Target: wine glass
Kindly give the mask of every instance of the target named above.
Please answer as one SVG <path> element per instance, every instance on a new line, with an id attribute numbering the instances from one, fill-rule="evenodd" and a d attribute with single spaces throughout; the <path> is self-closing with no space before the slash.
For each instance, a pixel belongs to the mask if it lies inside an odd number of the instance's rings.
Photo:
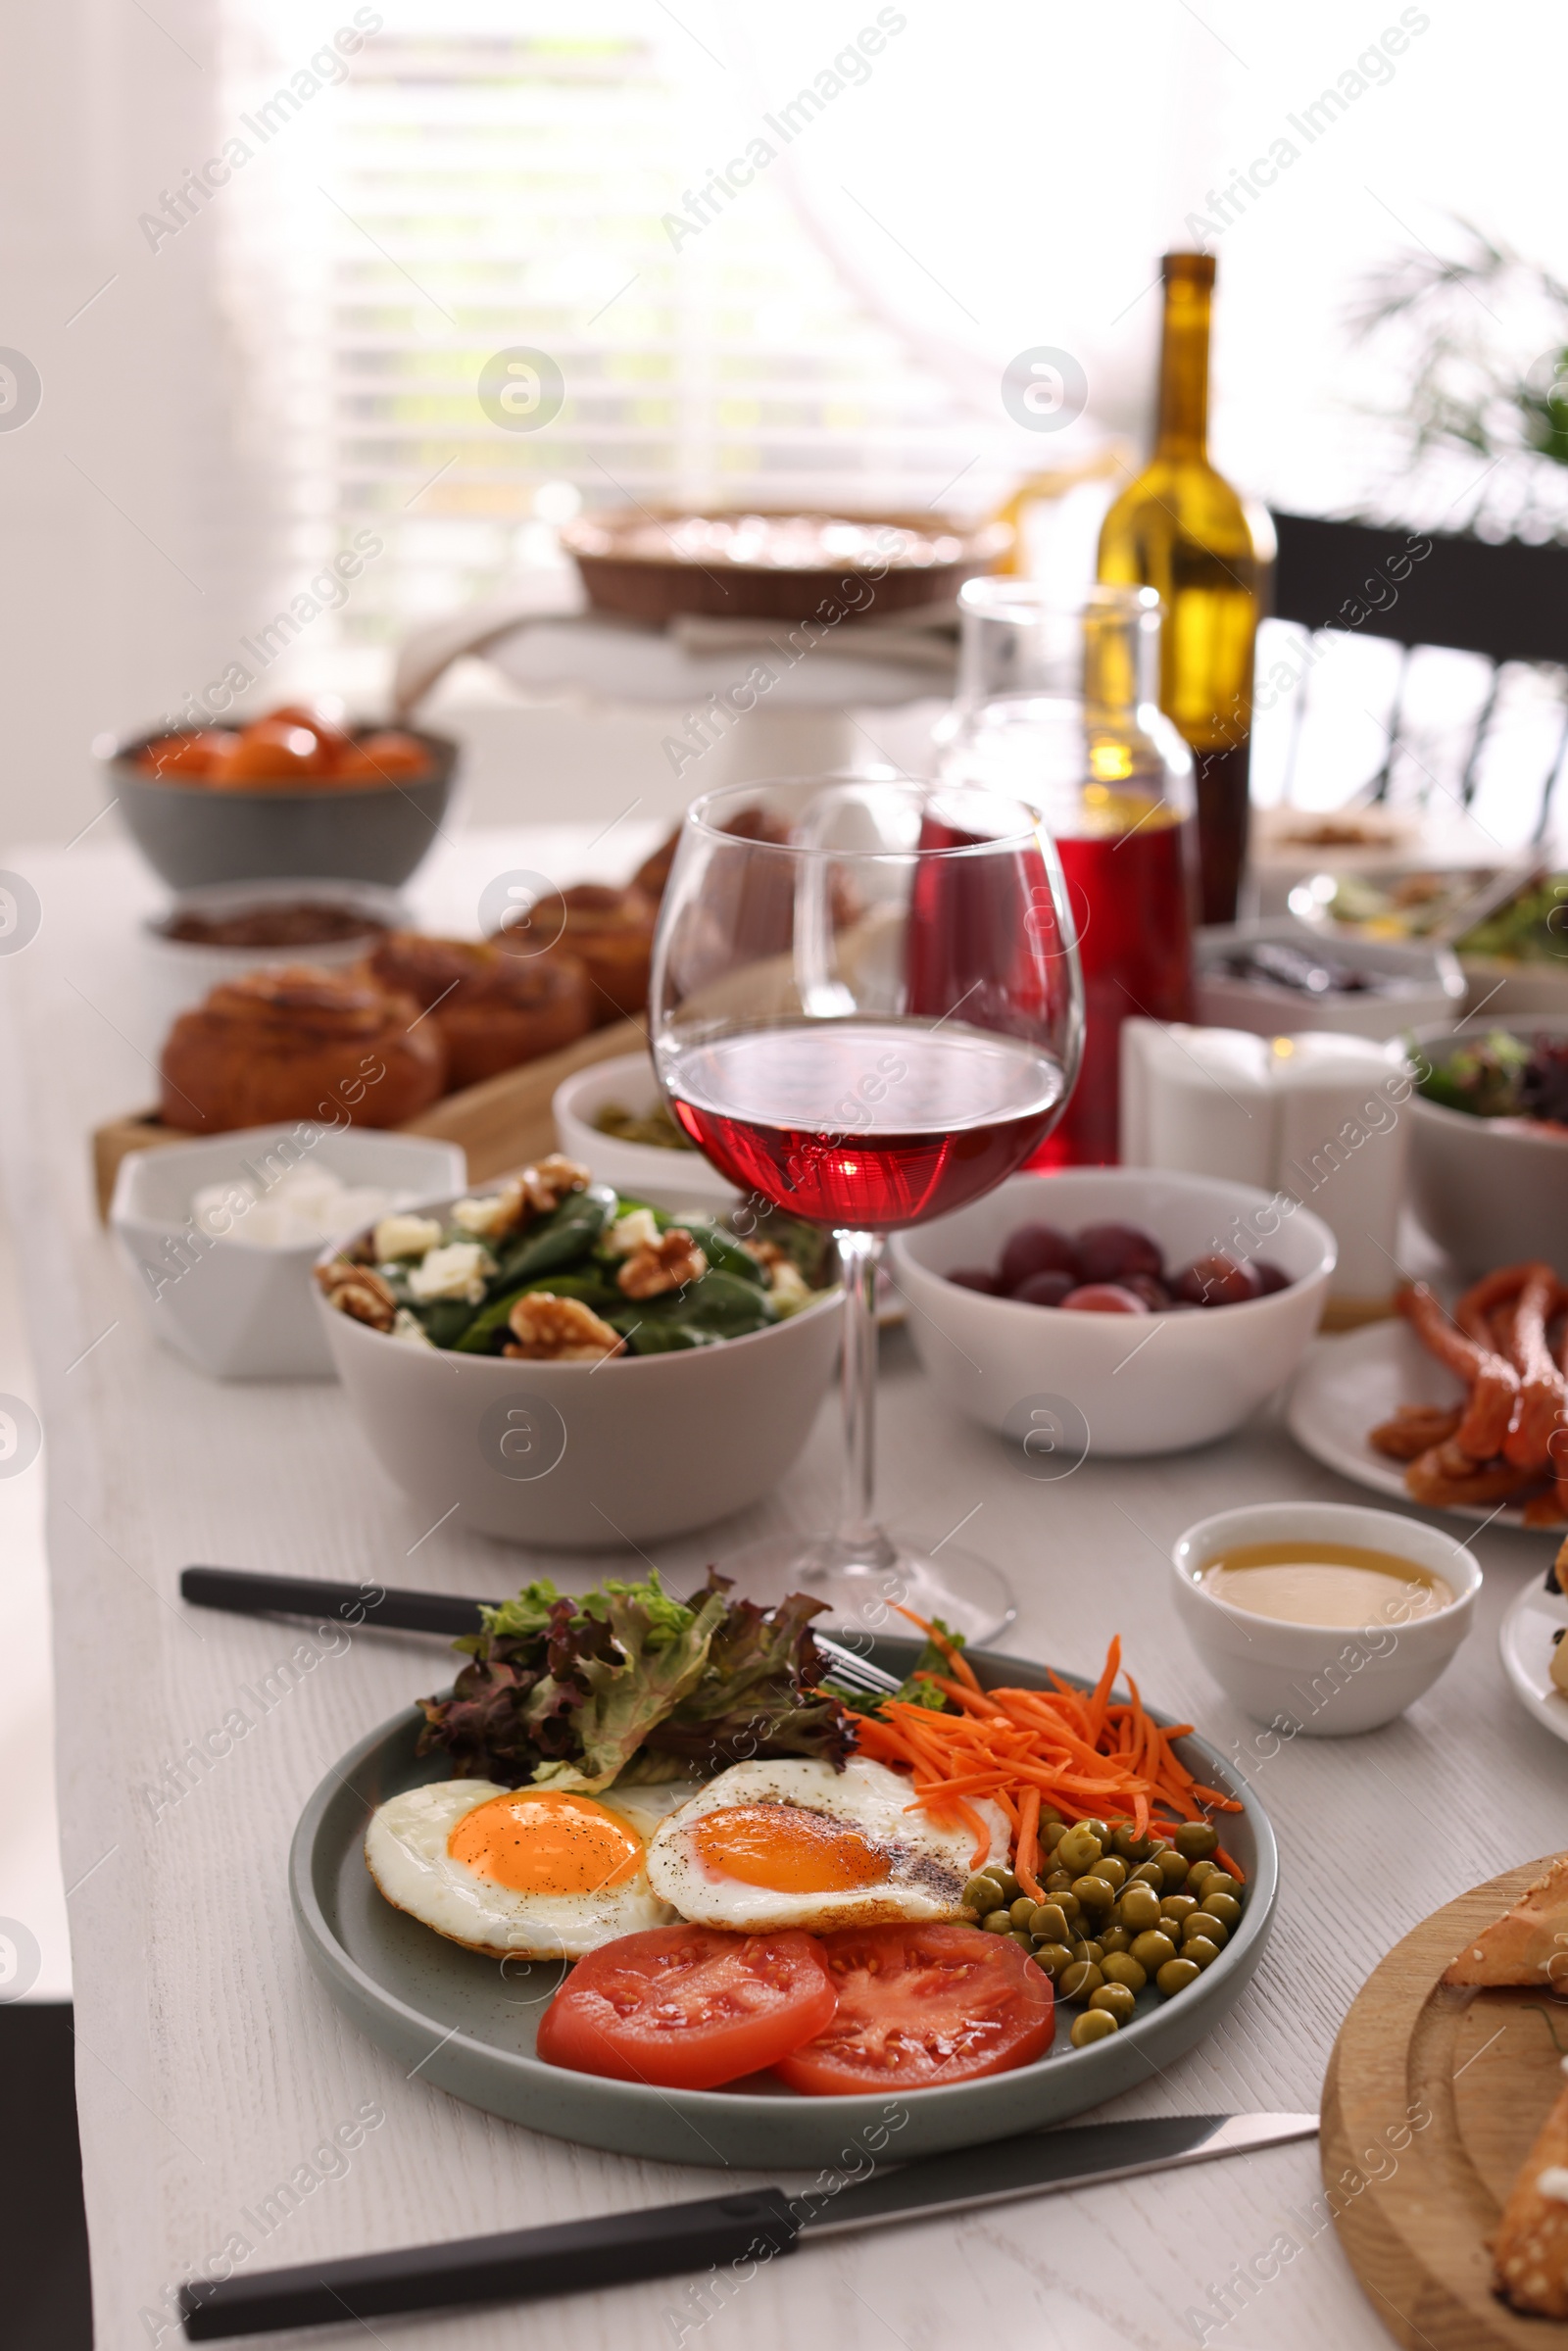
<path id="1" fill-rule="evenodd" d="M 691 805 L 663 897 L 650 995 L 656 1066 L 672 1113 L 694 1145 L 748 1198 L 761 1240 L 774 1210 L 832 1230 L 846 1292 L 842 1371 L 848 1472 L 839 1524 L 829 1536 L 769 1538 L 725 1562 L 742 1592 L 763 1605 L 803 1590 L 829 1603 L 832 1630 L 875 1628 L 895 1604 L 939 1617 L 970 1640 L 990 1638 L 1015 1614 L 1006 1581 L 992 1564 L 941 1543 L 934 1556 L 885 1533 L 874 1514 L 875 1290 L 885 1234 L 963 1207 L 1021 1167 L 1061 1113 L 1076 1076 L 1082 1042 L 1082 994 L 1060 865 L 1037 808 L 1005 794 L 880 776 L 837 776 L 722 787 Z"/>

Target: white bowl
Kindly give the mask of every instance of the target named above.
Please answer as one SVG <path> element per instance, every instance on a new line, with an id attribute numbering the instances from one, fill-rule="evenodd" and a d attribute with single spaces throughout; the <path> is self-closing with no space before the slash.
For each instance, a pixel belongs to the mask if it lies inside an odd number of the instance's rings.
<path id="1" fill-rule="evenodd" d="M 1174 1172 L 1097 1166 L 1011 1178 L 991 1195 L 955 1214 L 894 1237 L 891 1251 L 893 1277 L 915 1310 L 907 1323 L 919 1357 L 939 1394 L 968 1416 L 1017 1442 L 1037 1464 L 1049 1445 L 1067 1467 L 1088 1452 L 1108 1455 L 1158 1454 L 1204 1444 L 1236 1428 L 1292 1375 L 1316 1328 L 1337 1254 L 1333 1235 L 1319 1217 L 1250 1187 Z M 969 1290 L 941 1278 L 954 1269 L 995 1265 L 1007 1237 L 1024 1222 L 1048 1222 L 1072 1233 L 1091 1223 L 1117 1221 L 1145 1228 L 1160 1245 L 1172 1270 L 1212 1249 L 1235 1251 L 1238 1219 L 1266 1236 L 1241 1252 L 1273 1261 L 1292 1277 L 1291 1287 L 1242 1304 L 1138 1317 L 1042 1308 Z"/>
<path id="2" fill-rule="evenodd" d="M 530 1546 L 593 1549 L 648 1543 L 688 1533 L 751 1505 L 779 1482 L 800 1453 L 834 1375 L 843 1297 L 838 1290 L 771 1328 L 693 1351 L 564 1364 L 465 1354 L 396 1340 L 330 1308 L 317 1291 L 319 1324 L 356 1419 L 384 1471 L 431 1523 L 457 1506 L 463 1526 Z M 647 1193 L 656 1205 L 678 1207 L 687 1196 L 677 1187 Z"/>
<path id="3" fill-rule="evenodd" d="M 1200 1025 L 1226 1027 L 1267 1036 L 1323 1030 L 1384 1042 L 1401 1036 L 1412 1027 L 1459 1015 L 1465 996 L 1465 974 L 1449 949 L 1422 944 L 1330 939 L 1290 917 L 1206 928 L 1199 933 L 1194 952 L 1195 1019 Z M 1386 993 L 1312 995 L 1255 979 L 1235 977 L 1216 968 L 1227 954 L 1264 943 L 1295 946 L 1382 974 L 1395 983 Z"/>
<path id="4" fill-rule="evenodd" d="M 168 924 L 184 913 L 220 917 L 269 905 L 319 901 L 363 914 L 368 925 L 388 928 L 405 927 L 410 919 L 406 903 L 389 888 L 351 880 L 283 879 L 220 884 L 179 892 L 162 914 L 145 917 L 139 925 L 151 1005 L 162 1035 L 181 1011 L 201 1004 L 214 988 L 255 968 L 299 963 L 338 968 L 356 963 L 373 949 L 379 931 L 370 927 L 352 938 L 309 946 L 278 948 L 210 946 L 169 938 Z"/>
<path id="5" fill-rule="evenodd" d="M 376 1185 L 413 1205 L 450 1197 L 466 1182 L 466 1158 L 459 1147 L 438 1141 L 352 1127 L 340 1131 L 302 1121 L 296 1125 L 237 1130 L 220 1137 L 128 1153 L 119 1166 L 109 1220 L 157 1338 L 202 1371 L 216 1378 L 330 1378 L 333 1366 L 313 1301 L 317 1288 L 310 1275 L 320 1244 L 276 1249 L 233 1240 L 210 1241 L 193 1230 L 192 1196 L 206 1186 L 315 1161 L 350 1185 Z"/>
<path id="6" fill-rule="evenodd" d="M 1454 1536 L 1398 1513 L 1358 1505 L 1287 1501 L 1243 1507 L 1211 1516 L 1187 1530 L 1172 1549 L 1177 1611 L 1202 1663 L 1247 1715 L 1270 1727 L 1279 1738 L 1346 1736 L 1374 1729 L 1396 1718 L 1438 1680 L 1470 1630 L 1483 1573 L 1472 1553 Z M 1455 1592 L 1454 1603 L 1438 1614 L 1352 1630 L 1304 1626 L 1257 1616 L 1219 1599 L 1196 1580 L 1205 1564 L 1231 1545 L 1298 1539 L 1354 1544 L 1395 1554 L 1444 1578 Z"/>
<path id="7" fill-rule="evenodd" d="M 641 1198 L 650 1186 L 679 1192 L 688 1202 L 726 1206 L 736 1198 L 735 1185 L 697 1151 L 621 1141 L 599 1130 L 593 1123 L 596 1113 L 612 1103 L 640 1115 L 651 1109 L 662 1099 L 652 1061 L 645 1052 L 603 1060 L 570 1075 L 557 1089 L 551 1102 L 560 1149 L 567 1155 L 592 1167 L 596 1178 Z"/>
<path id="8" fill-rule="evenodd" d="M 1568 1274 L 1568 1135 L 1553 1127 L 1528 1120 L 1483 1118 L 1429 1102 L 1417 1091 L 1410 1098 L 1409 1202 L 1424 1229 L 1463 1274 L 1474 1276 L 1524 1258 L 1543 1258 Z M 1436 1059 L 1446 1046 L 1501 1029 L 1526 1042 L 1538 1034 L 1568 1039 L 1568 1019 L 1522 1017 L 1494 1019 L 1485 1014 L 1456 1028 L 1419 1031 L 1415 1043 L 1420 1052 Z"/>

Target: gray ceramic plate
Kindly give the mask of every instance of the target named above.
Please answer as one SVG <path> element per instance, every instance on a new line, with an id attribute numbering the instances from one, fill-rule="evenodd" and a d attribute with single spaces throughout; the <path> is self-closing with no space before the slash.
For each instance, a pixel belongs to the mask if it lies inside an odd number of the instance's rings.
<path id="1" fill-rule="evenodd" d="M 538 2062 L 533 2053 L 537 2018 L 562 1979 L 559 1964 L 498 1963 L 447 1941 L 384 1902 L 372 1885 L 361 1851 L 366 1824 L 373 1806 L 410 1787 L 446 1776 L 440 1758 L 415 1759 L 420 1715 L 413 1708 L 366 1738 L 322 1782 L 300 1818 L 290 1857 L 291 1895 L 298 1929 L 315 1971 L 347 2016 L 408 2069 L 461 2099 L 545 2133 L 656 2160 L 775 2169 L 818 2169 L 855 2142 L 896 2130 L 901 2160 L 1063 2121 L 1150 2079 L 1203 2036 L 1233 2005 L 1256 1968 L 1272 1923 L 1277 1891 L 1277 1847 L 1267 1817 L 1244 1783 L 1202 1739 L 1188 1738 L 1177 1750 L 1197 1779 L 1241 1797 L 1246 1810 L 1230 1817 L 1224 1839 L 1248 1875 L 1244 1919 L 1221 1956 L 1191 1988 L 1167 2004 L 1147 1990 L 1131 2025 L 1081 2051 L 1069 2045 L 1073 2009 L 1060 2007 L 1054 2047 L 1032 2066 L 973 2082 L 894 2095 L 808 2098 L 791 2093 L 765 2076 L 717 2091 L 681 2092 L 569 2073 Z M 971 1659 L 983 1683 L 1045 1688 L 1045 1669 L 997 1652 L 974 1651 Z M 915 1661 L 916 1643 L 890 1640 L 872 1644 L 875 1661 L 903 1675 Z"/>

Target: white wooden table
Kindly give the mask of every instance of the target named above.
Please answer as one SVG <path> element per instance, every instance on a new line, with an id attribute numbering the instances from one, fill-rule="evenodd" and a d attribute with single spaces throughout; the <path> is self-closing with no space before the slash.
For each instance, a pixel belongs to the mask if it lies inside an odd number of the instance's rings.
<path id="1" fill-rule="evenodd" d="M 24 952 L 0 956 L 0 1142 L 25 1282 L 47 1464 L 59 1701 L 60 1790 L 80 2049 L 77 2082 L 100 2351 L 174 2343 L 172 2286 L 220 2252 L 256 2268 L 711 2192 L 712 2174 L 584 2151 L 491 2119 L 410 2078 L 344 2023 L 308 1972 L 289 1920 L 284 1872 L 289 1834 L 308 1794 L 349 1743 L 443 1678 L 432 1643 L 371 1633 L 310 1665 L 228 1754 L 170 1803 L 167 1770 L 294 1651 L 294 1629 L 185 1610 L 174 1597 L 179 1567 L 195 1560 L 492 1592 L 542 1570 L 578 1583 L 617 1562 L 521 1557 L 449 1524 L 430 1535 L 380 1476 L 333 1386 L 214 1386 L 155 1346 L 90 1200 L 87 1129 L 152 1095 L 134 917 L 157 894 L 103 827 L 73 850 L 9 854 L 40 894 L 43 927 Z M 1026 2341 L 1040 2351 L 1154 2351 L 1206 2339 L 1231 2351 L 1377 2345 L 1387 2339 L 1322 2221 L 1315 2147 L 1306 2143 L 1221 2165 L 804 2250 L 720 2303 L 677 2281 L 581 2296 L 541 2309 L 385 2323 L 375 2337 L 415 2351 L 488 2351 L 546 2339 L 567 2351 L 698 2343 L 704 2351 Z M 1495 1655 L 1502 1609 L 1548 1554 L 1541 1541 L 1494 1530 L 1479 1543 L 1488 1577 L 1473 1639 L 1435 1692 L 1387 1731 L 1343 1742 L 1298 1739 L 1253 1775 L 1280 1834 L 1284 1886 L 1270 1950 L 1228 2023 L 1191 2056 L 1107 2112 L 1312 2107 L 1345 2006 L 1378 1958 L 1417 1919 L 1480 1879 L 1563 1842 L 1563 1750 L 1513 1702 Z M 1171 1613 L 1163 1559 L 1176 1533 L 1216 1506 L 1289 1494 L 1353 1497 L 1269 1422 L 1187 1458 L 1087 1465 L 1060 1485 L 1031 1483 L 989 1436 L 939 1408 L 902 1338 L 885 1348 L 882 1489 L 902 1524 L 933 1541 L 981 1504 L 965 1538 L 1006 1566 L 1020 1596 L 1016 1650 L 1095 1669 L 1117 1629 L 1146 1693 L 1245 1754 L 1253 1732 L 1198 1666 Z M 624 874 L 644 846 L 627 825 L 590 854 L 586 834 L 467 835 L 439 851 L 419 895 L 429 916 L 471 925 L 478 886 L 504 868 Z M 840 1459 L 833 1408 L 826 1403 L 796 1481 L 733 1534 L 827 1517 Z M 714 1547 L 701 1538 L 665 1548 L 677 1583 Z M 350 2152 L 316 2154 L 367 2117 L 379 2117 Z M 1254 2261 L 1250 2289 L 1215 2300 Z"/>

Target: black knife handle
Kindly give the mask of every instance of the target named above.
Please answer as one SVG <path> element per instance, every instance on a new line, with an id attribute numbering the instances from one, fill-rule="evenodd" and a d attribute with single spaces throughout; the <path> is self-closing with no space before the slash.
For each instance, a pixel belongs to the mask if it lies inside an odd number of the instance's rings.
<path id="1" fill-rule="evenodd" d="M 794 2249 L 801 2227 L 781 2189 L 769 2185 L 759 2190 L 482 2237 L 182 2285 L 180 2297 L 185 2335 L 194 2342 L 489 2301 L 526 2299 L 703 2270 L 717 2263 L 764 2262 Z"/>
<path id="2" fill-rule="evenodd" d="M 351 1625 L 368 1624 L 384 1628 L 459 1636 L 479 1631 L 478 1608 L 489 1603 L 455 1595 L 266 1574 L 194 1564 L 180 1572 L 180 1594 L 188 1602 L 240 1613 L 333 1617 Z"/>

